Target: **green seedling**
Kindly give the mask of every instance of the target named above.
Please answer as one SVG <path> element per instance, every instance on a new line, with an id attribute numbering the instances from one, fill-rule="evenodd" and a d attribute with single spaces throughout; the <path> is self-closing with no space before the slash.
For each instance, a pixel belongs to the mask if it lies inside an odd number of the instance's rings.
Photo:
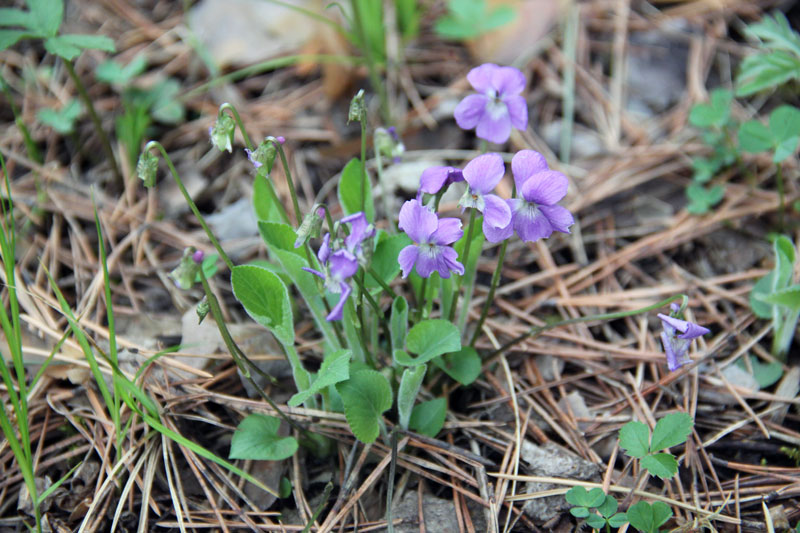
<path id="1" fill-rule="evenodd" d="M 747 57 L 742 61 L 739 73 L 736 78 L 736 95 L 740 97 L 747 96 L 769 89 L 773 89 L 793 80 L 800 80 L 800 34 L 792 29 L 785 15 L 776 11 L 772 16 L 766 16 L 759 22 L 747 26 L 745 32 L 748 37 L 758 40 L 760 44 L 760 50 L 756 53 Z"/>
<path id="2" fill-rule="evenodd" d="M 58 111 L 54 109 L 42 109 L 38 110 L 36 115 L 38 120 L 54 129 L 57 132 L 61 134 L 68 134 L 74 131 L 75 124 L 81 113 L 81 107 L 80 102 L 76 99 L 72 99 Z"/>
<path id="3" fill-rule="evenodd" d="M 713 149 L 712 154 L 707 157 L 695 157 L 692 162 L 693 172 L 692 183 L 687 189 L 688 204 L 687 209 L 691 214 L 704 214 L 721 201 L 724 196 L 724 187 L 720 185 L 706 186 L 718 173 L 733 164 L 738 159 L 738 152 L 732 141 L 731 133 L 732 123 L 730 110 L 733 97 L 731 91 L 716 88 L 711 94 L 710 102 L 695 104 L 690 112 L 689 121 L 692 125 L 701 130 L 703 141 Z"/>
<path id="4" fill-rule="evenodd" d="M 490 9 L 486 0 L 449 0 L 447 4 L 448 12 L 435 22 L 435 31 L 441 36 L 448 39 L 461 40 L 471 39 L 501 27 L 513 21 L 516 16 L 516 11 L 511 6 L 503 5 Z"/>
<path id="5" fill-rule="evenodd" d="M 800 313 L 800 284 L 793 284 L 793 274 L 796 258 L 796 250 L 791 240 L 787 237 L 781 235 L 776 238 L 773 244 L 775 256 L 775 265 L 772 271 L 762 278 L 754 285 L 750 295 L 750 304 L 753 311 L 758 317 L 772 320 L 773 335 L 772 354 L 784 361 L 792 342 Z"/>
<path id="6" fill-rule="evenodd" d="M 569 511 L 574 516 L 578 518 L 585 518 L 588 525 L 596 530 L 605 529 L 608 533 L 611 527 L 618 528 L 627 522 L 626 514 L 617 512 L 618 504 L 615 498 L 605 494 L 601 488 L 594 488 L 587 492 L 583 486 L 575 486 L 565 494 L 566 501 L 574 506 Z M 598 512 L 591 512 L 593 508 Z"/>
<path id="7" fill-rule="evenodd" d="M 652 504 L 642 501 L 640 501 L 630 507 L 627 512 L 627 517 L 630 524 L 642 533 L 661 533 L 660 526 L 669 520 L 673 514 L 672 510 L 669 506 L 662 502 L 657 501 Z"/>
<path id="8" fill-rule="evenodd" d="M 773 155 L 773 162 L 778 164 L 794 154 L 800 141 L 800 109 L 786 105 L 781 105 L 770 113 L 768 125 L 766 125 L 756 120 L 752 120 L 742 123 L 738 131 L 739 143 L 742 150 L 751 153 L 758 153 L 766 151 L 771 151 Z"/>
<path id="9" fill-rule="evenodd" d="M 673 454 L 659 451 L 684 443 L 692 429 L 693 421 L 687 413 L 670 413 L 657 422 L 651 437 L 649 427 L 642 422 L 632 421 L 626 424 L 620 429 L 619 436 L 620 447 L 630 456 L 639 459 L 641 467 L 645 469 L 651 474 L 663 479 L 672 478 L 678 471 L 678 462 Z"/>

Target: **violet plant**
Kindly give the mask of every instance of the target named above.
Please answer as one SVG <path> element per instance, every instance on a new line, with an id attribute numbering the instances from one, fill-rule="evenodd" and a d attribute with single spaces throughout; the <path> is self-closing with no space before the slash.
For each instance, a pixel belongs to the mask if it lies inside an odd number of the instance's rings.
<path id="1" fill-rule="evenodd" d="M 233 150 L 235 128 L 239 128 L 255 172 L 253 204 L 269 259 L 268 263 L 235 265 L 202 219 L 162 147 L 149 142 L 137 168 L 146 186 L 154 186 L 158 161 L 149 151 L 157 147 L 230 273 L 234 296 L 253 319 L 271 331 L 281 345 L 291 368 L 297 393 L 288 401 L 289 406 L 343 412 L 355 438 L 367 444 L 380 437 L 396 445 L 398 432 L 417 431 L 433 437 L 443 428 L 447 405 L 446 396 L 420 403 L 417 398 L 426 378 L 444 372 L 464 386 L 476 380 L 482 366 L 524 340 L 561 325 L 620 318 L 659 309 L 676 300 L 682 301 L 663 322 L 674 330 L 664 338 L 671 369 L 685 362 L 690 339 L 709 330 L 680 320 L 689 298 L 681 294 L 641 309 L 568 319 L 533 328 L 490 353 L 477 346 L 502 274 L 506 247 L 513 238 L 531 243 L 558 233 L 569 234 L 575 218 L 561 203 L 570 182 L 564 174 L 549 167 L 542 154 L 524 149 L 513 155 L 510 168 L 514 186 L 513 198 L 503 198 L 494 191 L 507 170 L 500 153 L 479 153 L 462 168 L 452 166 L 431 167 L 422 173 L 418 194 L 404 203 L 398 213 L 376 211 L 365 154 L 348 162 L 338 179 L 338 206 L 316 202 L 306 215 L 300 209 L 282 137 L 269 137 L 255 148 L 234 108 L 224 103 L 210 132 L 212 143 L 221 150 Z M 523 95 L 525 76 L 516 69 L 488 64 L 473 69 L 467 77 L 480 94 L 467 96 L 455 112 L 458 124 L 495 143 L 507 142 L 511 129 L 527 127 L 527 108 Z M 496 249 L 496 267 L 477 323 L 466 323 L 480 255 Z M 316 329 L 310 336 L 319 343 L 320 371 L 311 372 L 296 351 L 295 316 L 310 317 Z M 276 441 L 278 424 L 260 417 L 256 423 L 247 417 L 237 431 L 236 442 Z M 401 141 L 393 129 L 375 132 L 379 173 L 384 161 L 402 157 Z M 301 443 L 325 450 L 328 442 L 297 422 L 259 389 L 263 398 L 298 431 Z M 232 339 L 223 320 L 214 315 L 229 350 L 246 380 L 257 369 Z M 289 212 L 275 192 L 271 171 L 278 158 L 282 164 L 292 200 Z M 466 220 L 439 210 L 440 199 L 450 187 L 463 190 L 459 205 Z M 362 147 L 367 136 L 366 107 L 360 92 L 351 108 L 351 119 L 361 122 Z M 265 447 L 238 447 L 235 458 L 275 459 Z M 205 313 L 218 307 L 203 270 L 195 266 L 206 293 Z M 295 448 L 281 436 L 281 453 Z M 196 254 L 187 254 L 185 260 L 197 263 Z M 494 244 L 484 251 L 484 240 Z"/>

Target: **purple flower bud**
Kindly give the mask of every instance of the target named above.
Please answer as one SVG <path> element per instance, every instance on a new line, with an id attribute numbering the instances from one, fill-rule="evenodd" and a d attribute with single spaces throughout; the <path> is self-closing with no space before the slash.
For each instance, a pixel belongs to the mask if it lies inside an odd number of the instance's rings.
<path id="1" fill-rule="evenodd" d="M 203 261 L 205 257 L 205 253 L 201 250 L 197 250 L 193 253 L 192 257 L 193 261 L 197 264 L 202 264 Z"/>
<path id="2" fill-rule="evenodd" d="M 661 334 L 661 338 L 670 371 L 675 371 L 683 365 L 691 362 L 687 352 L 692 340 L 710 332 L 710 330 L 697 324 L 662 314 L 657 315 L 661 320 L 664 331 Z M 676 303 L 671 306 L 673 312 L 677 312 L 680 308 Z"/>
<path id="3" fill-rule="evenodd" d="M 279 144 L 283 145 L 286 141 L 285 137 L 281 136 L 277 136 L 276 139 L 276 140 Z"/>

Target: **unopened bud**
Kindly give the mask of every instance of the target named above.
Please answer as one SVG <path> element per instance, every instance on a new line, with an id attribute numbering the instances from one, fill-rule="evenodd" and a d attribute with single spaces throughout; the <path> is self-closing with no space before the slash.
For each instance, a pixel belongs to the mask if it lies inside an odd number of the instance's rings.
<path id="1" fill-rule="evenodd" d="M 210 306 L 206 297 L 205 297 L 196 305 L 196 312 L 199 319 L 198 324 L 202 323 L 205 318 L 208 314 L 210 310 Z"/>
<path id="2" fill-rule="evenodd" d="M 320 204 L 315 204 L 310 211 L 304 218 L 297 230 L 297 238 L 294 244 L 295 249 L 302 246 L 311 238 L 319 238 L 323 222 L 323 218 L 325 214 L 325 208 Z"/>
<path id="3" fill-rule="evenodd" d="M 363 88 L 352 98 L 350 105 L 348 115 L 348 123 L 355 121 L 365 123 L 366 115 L 366 107 Z"/>
<path id="4" fill-rule="evenodd" d="M 223 112 L 219 114 L 216 121 L 213 126 L 209 128 L 209 134 L 213 145 L 217 147 L 221 151 L 225 151 L 232 152 L 232 147 L 234 138 L 235 122 L 231 116 Z"/>
<path id="5" fill-rule="evenodd" d="M 186 249 L 180 262 L 176 268 L 168 275 L 172 277 L 178 287 L 185 290 L 189 289 L 194 285 L 200 266 L 194 259 L 195 250 L 191 247 Z"/>
<path id="6" fill-rule="evenodd" d="M 270 173 L 277 155 L 277 149 L 275 143 L 268 139 L 259 144 L 256 150 L 252 151 L 245 149 L 248 158 L 255 168 L 260 169 L 263 165 L 266 169 L 266 174 Z"/>
<path id="7" fill-rule="evenodd" d="M 136 168 L 137 176 L 144 182 L 144 186 L 148 188 L 155 186 L 158 167 L 158 158 L 148 151 L 143 151 L 138 160 Z"/>
<path id="8" fill-rule="evenodd" d="M 375 151 L 385 158 L 390 159 L 394 162 L 399 162 L 400 156 L 404 153 L 405 148 L 398 136 L 394 127 L 384 128 L 378 128 L 374 131 L 374 143 Z"/>

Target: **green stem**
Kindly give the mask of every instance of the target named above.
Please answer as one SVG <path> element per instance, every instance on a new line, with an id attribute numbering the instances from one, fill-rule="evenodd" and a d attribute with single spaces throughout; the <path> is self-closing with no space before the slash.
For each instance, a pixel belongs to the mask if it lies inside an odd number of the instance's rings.
<path id="1" fill-rule="evenodd" d="M 95 129 L 100 139 L 101 145 L 108 159 L 117 182 L 121 185 L 124 183 L 123 177 L 118 165 L 109 139 L 104 129 L 91 99 L 85 87 L 78 76 L 71 61 L 62 59 L 70 77 L 73 81 L 75 85 L 80 97 L 89 113 Z"/>
<path id="2" fill-rule="evenodd" d="M 296 224 L 299 225 L 302 221 L 297 195 L 292 176 L 285 153 L 281 144 L 275 137 L 268 137 L 266 141 L 272 142 L 278 151 L 285 174 L 291 197 L 295 216 Z"/>
<path id="3" fill-rule="evenodd" d="M 500 250 L 498 254 L 497 263 L 491 282 L 490 290 L 484 303 L 480 318 L 470 342 L 470 346 L 474 347 L 478 338 L 479 338 L 482 327 L 488 315 L 501 274 L 503 264 L 508 241 L 508 238 L 502 242 Z"/>
<path id="4" fill-rule="evenodd" d="M 394 482 L 395 477 L 398 452 L 398 439 L 397 426 L 392 431 L 390 436 L 391 446 L 391 459 L 388 476 L 387 499 L 386 511 L 387 529 L 387 533 L 393 533 L 392 502 L 393 498 Z"/>
<path id="5" fill-rule="evenodd" d="M 199 274 L 209 307 L 218 329 L 228 350 L 242 374 L 259 394 L 287 424 L 308 436 L 310 435 L 307 429 L 293 420 L 280 409 L 259 384 L 256 383 L 250 372 L 248 366 L 275 384 L 275 378 L 265 373 L 246 356 L 234 341 L 226 325 L 218 302 L 208 283 L 207 279 L 200 268 Z"/>
<path id="6" fill-rule="evenodd" d="M 472 240 L 476 219 L 475 210 L 473 207 L 470 211 L 470 218 L 469 218 L 467 235 L 462 256 L 461 261 L 465 269 L 465 274 L 459 277 L 456 283 L 456 289 L 454 293 L 452 306 L 451 306 L 449 319 L 452 323 L 455 317 L 455 312 L 457 305 L 456 301 L 463 283 L 464 277 L 468 274 L 467 270 Z"/>
<path id="7" fill-rule="evenodd" d="M 385 314 L 378 304 L 369 292 L 364 283 L 363 275 L 361 276 L 354 276 L 353 278 L 358 286 L 360 291 L 366 299 L 369 305 L 373 310 L 380 321 L 382 328 L 387 339 L 390 337 L 389 326 L 385 318 Z"/>
<path id="8" fill-rule="evenodd" d="M 165 149 L 158 141 L 149 141 L 145 147 L 145 153 L 155 147 L 159 150 L 166 162 L 171 173 L 190 208 L 200 223 L 212 243 L 231 272 L 234 266 L 232 261 L 223 249 L 211 230 L 183 184 L 181 179 Z"/>
<path id="9" fill-rule="evenodd" d="M 14 102 L 10 87 L 0 74 L 0 86 L 9 104 L 9 106 L 15 119 L 15 123 L 22 134 L 24 143 L 29 156 L 35 163 L 42 164 L 43 160 L 37 146 L 33 140 L 27 127 L 19 113 L 19 111 Z M 37 187 L 38 190 L 38 182 Z"/>
<path id="10" fill-rule="evenodd" d="M 365 111 L 359 119 L 361 132 L 361 142 L 360 155 L 361 169 L 362 173 L 360 186 L 361 198 L 361 211 L 365 213 L 366 205 L 366 193 L 368 176 L 366 166 L 366 113 Z"/>
<path id="11" fill-rule="evenodd" d="M 367 41 L 366 33 L 364 29 L 360 3 L 361 0 L 352 0 L 351 3 L 353 10 L 354 20 L 359 39 L 363 47 L 363 52 L 365 56 L 370 82 L 373 88 L 378 94 L 380 101 L 381 115 L 385 124 L 388 125 L 392 124 L 391 118 L 385 86 L 381 81 L 371 47 L 371 43 Z"/>
<path id="12" fill-rule="evenodd" d="M 668 298 L 657 303 L 646 307 L 628 311 L 622 311 L 610 313 L 573 318 L 542 326 L 535 326 L 530 328 L 530 330 L 513 339 L 490 354 L 489 358 L 492 358 L 504 352 L 528 338 L 537 336 L 545 331 L 566 325 L 585 322 L 601 320 L 611 320 L 631 316 L 661 308 L 678 299 L 682 300 L 680 310 L 685 309 L 688 304 L 688 295 L 680 294 Z"/>
<path id="13" fill-rule="evenodd" d="M 218 114 L 221 115 L 223 111 L 228 110 L 231 114 L 236 122 L 238 126 L 248 149 L 252 151 L 254 147 L 241 119 L 239 114 L 235 107 L 229 103 L 225 102 L 220 106 Z"/>
<path id="14" fill-rule="evenodd" d="M 782 172 L 782 167 L 780 163 L 776 163 L 776 180 L 777 190 L 779 198 L 778 210 L 779 222 L 779 227 L 780 231 L 784 230 L 785 221 L 784 217 L 785 215 L 784 200 L 784 184 Z"/>
<path id="15" fill-rule="evenodd" d="M 397 295 L 394 290 L 390 287 L 374 269 L 370 265 L 368 272 L 372 277 L 381 287 L 386 293 L 394 299 L 398 296 Z"/>

